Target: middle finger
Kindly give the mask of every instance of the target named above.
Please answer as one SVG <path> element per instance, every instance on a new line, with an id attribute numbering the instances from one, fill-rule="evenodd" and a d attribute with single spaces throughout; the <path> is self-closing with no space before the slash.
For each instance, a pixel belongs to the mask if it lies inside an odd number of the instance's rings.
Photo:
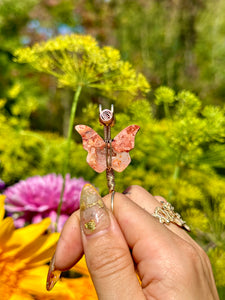
<path id="1" fill-rule="evenodd" d="M 139 186 L 134 185 L 129 187 L 125 190 L 124 194 L 133 201 L 150 214 L 152 215 L 153 214 L 156 207 L 162 207 L 162 201 L 165 202 L 167 201 L 164 198 L 159 196 L 155 196 L 155 197 L 143 188 Z M 193 241 L 192 239 L 184 229 L 175 224 L 171 223 L 165 225 L 167 228 L 173 232 L 187 241 L 192 243 Z"/>

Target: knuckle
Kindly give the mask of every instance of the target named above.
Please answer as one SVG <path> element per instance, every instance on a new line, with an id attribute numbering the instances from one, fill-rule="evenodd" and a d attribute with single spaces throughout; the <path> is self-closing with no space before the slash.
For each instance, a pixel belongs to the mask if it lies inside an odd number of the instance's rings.
<path id="1" fill-rule="evenodd" d="M 200 263 L 205 262 L 207 265 L 210 262 L 208 257 L 206 253 L 198 244 L 196 245 L 187 244 L 189 245 L 187 246 L 186 244 L 186 252 L 189 258 L 195 263 Z"/>
<path id="2" fill-rule="evenodd" d="M 188 243 L 186 243 L 185 248 L 185 250 L 186 254 L 190 260 L 194 262 L 199 262 L 197 261 L 201 258 L 200 257 L 195 247 L 192 245 Z"/>
<path id="3" fill-rule="evenodd" d="M 209 258 L 206 252 L 199 246 L 198 245 L 199 254 L 203 262 L 209 267 L 211 267 L 211 263 Z"/>
<path id="4" fill-rule="evenodd" d="M 192 245 L 188 243 L 185 248 L 185 254 L 188 260 L 187 263 L 188 261 L 189 268 L 186 270 L 190 270 L 188 271 L 193 272 L 194 269 L 196 273 L 202 272 L 205 262 L 205 257 L 203 260 L 203 256 L 207 256 L 202 249 L 200 254 L 199 248 L 194 245 Z"/>
<path id="5" fill-rule="evenodd" d="M 91 270 L 92 275 L 99 277 L 110 277 L 119 273 L 131 267 L 131 261 L 126 249 L 115 247 L 109 249 L 109 247 L 101 247 L 97 253 L 95 255 L 89 262 L 90 272 Z"/>

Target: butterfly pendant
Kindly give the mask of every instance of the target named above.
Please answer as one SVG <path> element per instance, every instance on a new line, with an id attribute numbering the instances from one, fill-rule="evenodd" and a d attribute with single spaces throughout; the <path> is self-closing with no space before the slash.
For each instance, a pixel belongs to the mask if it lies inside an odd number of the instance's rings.
<path id="1" fill-rule="evenodd" d="M 74 127 L 82 137 L 83 147 L 88 153 L 87 158 L 87 162 L 96 172 L 100 173 L 106 170 L 106 174 L 109 190 L 110 192 L 114 191 L 115 184 L 114 183 L 114 175 L 113 170 L 121 172 L 130 164 L 131 160 L 129 153 L 129 151 L 134 148 L 135 136 L 140 128 L 138 125 L 131 125 L 122 130 L 114 139 L 111 139 L 111 127 L 114 124 L 113 109 L 112 107 L 110 112 L 110 110 L 106 109 L 102 111 L 100 107 L 100 114 L 99 118 L 100 122 L 104 125 L 104 139 L 97 134 L 91 127 L 84 125 L 78 125 Z"/>

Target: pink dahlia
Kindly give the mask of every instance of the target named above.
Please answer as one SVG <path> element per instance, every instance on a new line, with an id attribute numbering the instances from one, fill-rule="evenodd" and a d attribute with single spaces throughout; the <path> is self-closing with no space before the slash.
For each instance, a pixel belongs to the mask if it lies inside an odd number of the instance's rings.
<path id="1" fill-rule="evenodd" d="M 53 223 L 56 221 L 58 204 L 60 200 L 60 195 L 63 183 L 63 179 L 61 175 L 51 174 L 43 176 L 37 176 L 31 177 L 25 180 L 22 180 L 12 186 L 7 188 L 3 193 L 6 195 L 5 204 L 6 211 L 14 217 L 16 227 L 21 227 L 25 225 L 25 223 L 35 223 L 40 222 L 43 218 L 50 217 Z M 83 178 L 75 179 L 77 178 L 70 178 L 70 174 L 66 174 L 66 179 L 60 218 L 59 217 L 58 229 L 60 232 L 69 215 L 79 208 L 80 196 L 81 191 L 84 184 L 87 183 Z"/>

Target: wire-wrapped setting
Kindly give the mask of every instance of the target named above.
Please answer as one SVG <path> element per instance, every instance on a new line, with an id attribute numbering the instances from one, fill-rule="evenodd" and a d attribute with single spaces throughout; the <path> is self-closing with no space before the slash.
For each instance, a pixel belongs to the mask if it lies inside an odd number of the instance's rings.
<path id="1" fill-rule="evenodd" d="M 158 218 L 160 223 L 164 223 L 168 225 L 169 223 L 173 223 L 189 232 L 191 231 L 189 226 L 187 225 L 185 221 L 183 221 L 181 217 L 178 213 L 174 212 L 174 207 L 168 202 L 161 202 L 163 203 L 162 207 L 156 207 L 153 214 L 152 215 L 157 218 Z"/>
<path id="2" fill-rule="evenodd" d="M 111 210 L 113 213 L 114 205 L 114 197 L 115 191 L 112 191 L 111 196 Z"/>

